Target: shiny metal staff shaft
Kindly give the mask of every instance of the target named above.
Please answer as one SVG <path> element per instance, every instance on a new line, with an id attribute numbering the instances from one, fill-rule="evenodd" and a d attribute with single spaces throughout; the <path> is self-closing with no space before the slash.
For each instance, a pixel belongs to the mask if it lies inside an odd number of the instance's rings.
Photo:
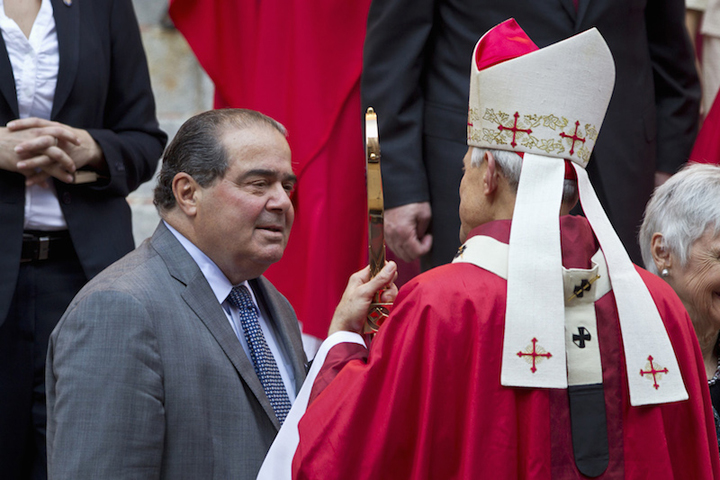
<path id="1" fill-rule="evenodd" d="M 372 107 L 368 107 L 365 117 L 366 179 L 367 183 L 369 224 L 369 261 L 371 273 L 373 277 L 379 273 L 385 264 L 385 248 L 383 224 L 384 205 L 380 161 L 380 151 L 377 116 Z M 376 332 L 389 314 L 389 308 L 392 304 L 380 302 L 380 296 L 381 292 L 377 292 L 368 312 L 365 329 L 366 333 Z"/>

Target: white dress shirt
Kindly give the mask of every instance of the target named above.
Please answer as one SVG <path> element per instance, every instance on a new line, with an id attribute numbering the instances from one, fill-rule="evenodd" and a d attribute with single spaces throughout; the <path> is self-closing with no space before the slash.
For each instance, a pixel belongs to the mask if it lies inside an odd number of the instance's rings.
<path id="1" fill-rule="evenodd" d="M 203 274 L 224 311 L 249 360 L 252 364 L 250 352 L 241 324 L 239 311 L 227 299 L 233 287 L 228 279 L 211 259 L 196 246 L 166 222 L 163 222 L 194 260 Z M 255 294 L 247 281 L 242 283 L 248 288 L 253 302 L 258 309 L 259 315 L 259 323 L 263 334 L 277 364 L 291 403 L 295 401 L 295 380 L 293 368 L 280 347 L 274 331 L 258 306 Z"/>
<path id="2" fill-rule="evenodd" d="M 59 65 L 59 54 L 56 27 L 50 0 L 42 0 L 41 6 L 28 38 L 14 21 L 5 15 L 4 2 L 0 0 L 0 26 L 14 76 L 20 118 L 36 117 L 50 120 L 57 80 Z M 67 228 L 52 182 L 48 182 L 51 187 L 47 188 L 37 185 L 26 188 L 25 217 L 24 229 L 47 230 L 58 230 Z"/>

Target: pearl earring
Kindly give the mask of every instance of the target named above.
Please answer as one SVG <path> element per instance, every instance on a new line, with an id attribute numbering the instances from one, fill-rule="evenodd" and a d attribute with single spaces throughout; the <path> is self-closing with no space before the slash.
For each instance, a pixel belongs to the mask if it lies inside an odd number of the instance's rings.
<path id="1" fill-rule="evenodd" d="M 661 276 L 664 277 L 668 277 L 669 275 L 669 270 L 667 268 L 663 268 L 661 272 Z"/>

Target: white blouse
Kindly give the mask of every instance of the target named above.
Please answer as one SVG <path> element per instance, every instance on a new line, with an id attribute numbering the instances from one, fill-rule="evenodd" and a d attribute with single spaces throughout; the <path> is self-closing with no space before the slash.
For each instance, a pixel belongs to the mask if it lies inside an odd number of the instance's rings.
<path id="1" fill-rule="evenodd" d="M 5 15 L 4 2 L 0 0 L 0 27 L 13 71 L 20 118 L 36 117 L 50 120 L 57 80 L 59 65 L 59 54 L 56 27 L 50 0 L 42 0 L 41 7 L 34 22 L 28 39 L 14 21 Z M 57 230 L 67 228 L 56 193 L 50 181 L 50 187 L 46 188 L 36 185 L 26 188 L 25 217 L 25 229 L 48 230 Z"/>

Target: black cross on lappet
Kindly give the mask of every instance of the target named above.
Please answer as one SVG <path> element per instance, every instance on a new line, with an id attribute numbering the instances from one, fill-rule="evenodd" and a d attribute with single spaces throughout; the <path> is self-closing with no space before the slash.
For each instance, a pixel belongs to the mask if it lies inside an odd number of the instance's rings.
<path id="1" fill-rule="evenodd" d="M 585 342 L 591 340 L 591 336 L 589 332 L 583 327 L 578 327 L 578 334 L 573 334 L 573 343 L 577 345 L 581 349 L 585 348 Z"/>
<path id="2" fill-rule="evenodd" d="M 600 275 L 596 275 L 596 276 L 590 279 L 583 279 L 579 285 L 574 287 L 573 292 L 573 296 L 572 294 L 566 301 L 570 301 L 575 298 L 582 298 L 585 292 L 589 292 L 593 284 L 596 280 L 600 278 Z"/>
<path id="3" fill-rule="evenodd" d="M 573 291 L 576 297 L 581 298 L 582 298 L 585 292 L 590 290 L 591 286 L 591 284 L 587 279 L 583 279 L 580 285 L 575 287 Z"/>

